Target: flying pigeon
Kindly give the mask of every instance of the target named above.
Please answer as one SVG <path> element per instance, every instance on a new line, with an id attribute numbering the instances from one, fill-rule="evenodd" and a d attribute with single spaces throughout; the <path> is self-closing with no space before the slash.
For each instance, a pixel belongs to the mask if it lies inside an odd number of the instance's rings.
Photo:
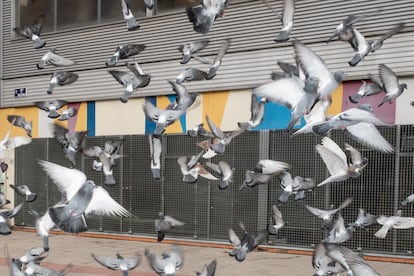
<path id="1" fill-rule="evenodd" d="M 1 209 L 6 205 L 11 203 L 10 200 L 7 199 L 3 192 L 0 192 L 0 209 Z"/>
<path id="2" fill-rule="evenodd" d="M 62 111 L 59 118 L 57 119 L 60 121 L 65 121 L 75 116 L 76 116 L 78 110 L 75 108 L 73 106 Z"/>
<path id="3" fill-rule="evenodd" d="M 177 163 L 179 164 L 183 178 L 183 182 L 186 183 L 190 183 L 190 184 L 194 183 L 198 180 L 198 176 L 204 177 L 204 178 L 212 180 L 218 180 L 218 179 L 206 170 L 199 162 L 199 160 L 204 153 L 204 151 L 200 151 L 200 153 L 191 157 L 189 161 L 187 157 L 188 156 L 182 156 L 177 159 Z"/>
<path id="4" fill-rule="evenodd" d="M 54 89 L 56 85 L 61 86 L 67 85 L 72 83 L 76 81 L 77 80 L 79 76 L 75 73 L 70 72 L 66 71 L 57 71 L 59 72 L 54 72 L 51 78 L 49 83 L 49 87 L 47 91 L 47 94 L 52 94 Z"/>
<path id="5" fill-rule="evenodd" d="M 144 0 L 144 5 L 145 3 L 146 8 L 152 10 L 154 5 L 153 4 L 153 0 Z"/>
<path id="6" fill-rule="evenodd" d="M 95 260 L 97 262 L 106 268 L 113 270 L 117 270 L 122 271 L 122 275 L 124 276 L 128 276 L 128 271 L 135 269 L 141 262 L 141 255 L 137 254 L 132 257 L 128 258 L 124 258 L 121 254 L 117 253 L 116 254 L 116 258 L 107 256 L 98 256 L 92 253 L 91 255 Z"/>
<path id="7" fill-rule="evenodd" d="M 61 145 L 66 158 L 69 160 L 72 166 L 76 165 L 76 161 L 75 156 L 81 146 L 83 140 L 87 133 L 87 131 L 72 131 L 60 125 L 55 123 L 53 126 L 54 137 L 55 137 L 60 145 Z"/>
<path id="8" fill-rule="evenodd" d="M 30 137 L 22 136 L 18 136 L 10 137 L 11 131 L 15 121 L 12 121 L 9 129 L 6 134 L 0 141 L 0 159 L 5 160 L 10 158 L 7 157 L 7 152 L 16 148 L 22 146 L 26 145 L 32 142 L 32 138 Z"/>
<path id="9" fill-rule="evenodd" d="M 182 54 L 182 60 L 179 62 L 182 64 L 187 64 L 190 60 L 192 56 L 192 54 L 194 54 L 204 49 L 209 44 L 209 40 L 199 40 L 197 41 L 191 42 L 183 44 L 178 47 L 178 49 Z"/>
<path id="10" fill-rule="evenodd" d="M 126 59 L 132 56 L 136 55 L 145 50 L 146 46 L 146 45 L 142 44 L 138 44 L 128 43 L 127 44 L 123 44 L 118 46 L 112 56 L 112 57 L 107 60 L 106 65 L 108 67 L 115 66 L 118 61 L 124 59 Z"/>
<path id="11" fill-rule="evenodd" d="M 328 183 L 344 181 L 351 177 L 356 178 L 360 176 L 362 170 L 367 166 L 368 162 L 367 158 L 362 158 L 360 152 L 348 144 L 345 143 L 345 149 L 351 153 L 351 161 L 352 162 L 348 163 L 346 155 L 344 151 L 332 140 L 327 136 L 322 139 L 321 144 L 316 145 L 316 149 L 327 167 L 329 172 L 330 176 L 316 186 L 318 187 L 322 186 Z"/>
<path id="12" fill-rule="evenodd" d="M 357 219 L 353 222 L 349 224 L 350 226 L 355 227 L 360 227 L 362 228 L 367 227 L 373 224 L 376 224 L 376 219 L 378 218 L 374 215 L 367 213 L 364 209 L 360 208 L 358 214 Z"/>
<path id="13" fill-rule="evenodd" d="M 158 275 L 165 276 L 175 276 L 177 271 L 181 269 L 183 265 L 184 257 L 182 249 L 178 245 L 173 245 L 171 249 L 170 253 L 162 252 L 162 258 L 160 258 L 150 251 L 147 247 L 144 252 L 149 265 Z"/>
<path id="14" fill-rule="evenodd" d="M 136 30 L 140 28 L 140 26 L 138 22 L 135 18 L 128 4 L 127 0 L 121 0 L 121 4 L 123 17 L 127 25 L 127 27 L 128 31 L 132 31 Z"/>
<path id="15" fill-rule="evenodd" d="M 180 110 L 186 110 L 192 106 L 195 102 L 198 96 L 198 93 L 189 93 L 188 89 L 183 85 L 173 81 L 168 81 L 172 87 L 174 92 L 177 94 L 175 101 L 172 103 L 170 105 L 167 109 Z"/>
<path id="16" fill-rule="evenodd" d="M 256 95 L 252 93 L 251 100 L 251 105 L 250 109 L 251 115 L 249 121 L 245 122 L 238 122 L 238 127 L 241 129 L 250 130 L 256 127 L 262 123 L 264 114 L 266 99 L 267 98 L 261 98 L 260 102 L 257 96 Z"/>
<path id="17" fill-rule="evenodd" d="M 217 261 L 215 260 L 214 260 L 207 265 L 204 265 L 203 269 L 199 273 L 197 270 L 196 275 L 197 276 L 214 276 L 215 274 L 216 269 L 217 265 Z"/>
<path id="18" fill-rule="evenodd" d="M 355 94 L 349 96 L 350 103 L 351 102 L 355 104 L 359 102 L 362 97 L 367 96 L 375 95 L 380 93 L 383 92 L 383 88 L 379 80 L 377 80 L 374 76 L 370 75 L 370 83 L 364 80 L 362 80 L 362 84 L 358 90 Z"/>
<path id="19" fill-rule="evenodd" d="M 193 56 L 198 60 L 203 63 L 209 65 L 209 67 L 206 78 L 204 79 L 210 80 L 214 78 L 217 74 L 217 72 L 222 63 L 222 60 L 224 56 L 227 52 L 231 44 L 231 39 L 227 39 L 223 41 L 221 46 L 218 52 L 215 57 L 213 61 L 203 58 L 199 57 L 199 56 L 194 54 Z"/>
<path id="20" fill-rule="evenodd" d="M 295 200 L 301 200 L 305 198 L 305 191 L 315 188 L 316 184 L 314 180 L 309 178 L 304 178 L 300 176 L 295 176 L 292 180 L 292 176 L 289 172 L 285 171 L 279 177 L 281 181 L 280 186 L 282 188 L 282 192 L 278 199 L 279 203 L 287 203 L 289 198 L 292 194 L 295 195 Z"/>
<path id="21" fill-rule="evenodd" d="M 131 213 L 114 200 L 105 189 L 100 186 L 95 185 L 94 181 L 88 180 L 86 176 L 82 171 L 65 167 L 46 161 L 40 160 L 39 163 L 42 168 L 57 186 L 59 191 L 64 195 L 65 201 L 56 204 L 48 209 L 49 216 L 59 229 L 65 232 L 72 233 L 76 233 L 83 232 L 88 230 L 85 216 L 89 214 L 110 216 L 113 215 L 130 217 Z"/>
<path id="22" fill-rule="evenodd" d="M 42 56 L 40 63 L 39 61 L 37 64 L 37 69 L 44 69 L 46 65 L 63 66 L 69 66 L 75 64 L 75 62 L 69 59 L 59 55 L 56 52 L 56 48 L 49 48 L 48 52 Z"/>
<path id="23" fill-rule="evenodd" d="M 289 164 L 283 162 L 267 159 L 263 159 L 258 161 L 258 162 L 253 170 L 246 170 L 245 179 L 243 183 L 240 187 L 239 190 L 243 188 L 243 187 L 247 187 L 251 188 L 259 184 L 264 184 L 269 181 L 271 177 L 284 172 L 289 168 Z"/>
<path id="24" fill-rule="evenodd" d="M 246 257 L 246 254 L 252 251 L 260 244 L 264 241 L 267 235 L 267 230 L 261 230 L 256 233 L 251 234 L 247 232 L 243 223 L 239 223 L 240 227 L 244 234 L 243 238 L 241 240 L 236 234 L 233 229 L 230 228 L 228 231 L 229 237 L 230 242 L 234 248 L 229 254 L 230 256 L 235 257 L 236 260 L 240 262 L 244 261 Z"/>
<path id="25" fill-rule="evenodd" d="M 277 206 L 278 205 L 272 205 L 272 219 L 273 223 L 269 225 L 267 229 L 269 234 L 273 235 L 277 234 L 280 229 L 285 225 L 285 220 L 284 222 L 282 214 L 281 212 Z"/>
<path id="26" fill-rule="evenodd" d="M 206 80 L 208 76 L 208 73 L 204 71 L 200 70 L 196 68 L 191 67 L 187 67 L 187 68 L 182 69 L 177 76 L 175 81 L 177 84 L 181 84 L 184 82 L 195 81 Z"/>
<path id="27" fill-rule="evenodd" d="M 401 210 L 398 210 L 394 216 L 389 216 L 389 217 L 382 215 L 377 218 L 377 223 L 383 226 L 374 234 L 374 235 L 379 238 L 384 239 L 391 228 L 398 229 L 404 229 L 413 228 L 414 226 L 414 218 L 408 217 L 402 217 L 401 214 L 402 214 Z"/>
<path id="28" fill-rule="evenodd" d="M 230 0 L 202 0 L 201 4 L 191 7 L 186 8 L 186 12 L 189 20 L 193 25 L 193 29 L 198 33 L 202 34 L 206 34 L 211 30 L 212 26 L 216 19 L 224 16 L 224 11 L 230 3 Z"/>
<path id="29" fill-rule="evenodd" d="M 329 108 L 330 107 L 332 102 L 332 98 L 330 97 L 325 98 L 327 99 L 321 99 L 316 102 L 309 113 L 304 115 L 304 119 L 306 123 L 304 126 L 292 134 L 295 135 L 307 133 L 313 133 L 313 126 L 325 122 L 327 119 L 326 113 Z"/>
<path id="30" fill-rule="evenodd" d="M 19 204 L 12 209 L 2 210 L 0 212 L 0 234 L 5 235 L 11 234 L 11 231 L 8 225 L 8 220 L 16 216 L 21 209 L 23 205 L 23 202 Z"/>
<path id="31" fill-rule="evenodd" d="M 39 108 L 49 113 L 48 116 L 50 118 L 57 118 L 61 115 L 56 111 L 58 110 L 62 107 L 66 105 L 68 103 L 64 100 L 51 100 L 47 101 L 42 101 L 34 102 L 35 105 Z"/>
<path id="32" fill-rule="evenodd" d="M 312 259 L 312 264 L 314 268 L 316 271 L 315 276 L 333 275 L 337 275 L 340 273 L 345 272 L 345 269 L 336 262 L 329 256 L 327 255 L 326 244 L 324 243 L 319 243 L 315 248 L 313 252 Z"/>
<path id="33" fill-rule="evenodd" d="M 405 23 L 400 23 L 396 25 L 387 32 L 384 34 L 379 38 L 371 42 L 370 49 L 371 47 L 371 52 L 373 53 L 377 50 L 379 50 L 382 46 L 384 41 L 389 38 L 401 31 L 404 27 Z"/>
<path id="34" fill-rule="evenodd" d="M 280 19 L 283 26 L 280 32 L 275 40 L 275 42 L 283 42 L 289 40 L 289 36 L 291 31 L 293 27 L 293 20 L 295 8 L 294 0 L 284 0 L 283 3 L 283 11 L 281 15 L 282 15 Z"/>
<path id="35" fill-rule="evenodd" d="M 28 186 L 26 185 L 20 185 L 16 186 L 11 184 L 8 185 L 19 194 L 25 197 L 26 202 L 32 202 L 36 199 L 37 195 L 36 193 L 31 192 Z"/>
<path id="36" fill-rule="evenodd" d="M 221 178 L 219 182 L 219 190 L 223 190 L 228 188 L 230 183 L 233 182 L 233 177 L 235 170 L 235 168 L 231 168 L 229 164 L 225 161 L 221 160 L 216 164 L 210 162 L 206 162 L 206 166 L 208 167 L 221 176 Z"/>
<path id="37" fill-rule="evenodd" d="M 32 40 L 35 49 L 41 48 L 45 46 L 46 42 L 41 39 L 40 36 L 41 30 L 43 26 L 44 15 L 41 15 L 38 19 L 34 21 L 34 23 L 30 26 L 17 27 L 13 28 L 13 32 L 14 31 L 18 34 L 31 40 Z"/>
<path id="38" fill-rule="evenodd" d="M 330 229 L 332 224 L 333 216 L 340 211 L 352 203 L 353 198 L 348 198 L 342 203 L 338 206 L 338 208 L 326 210 L 319 209 L 305 204 L 305 206 L 309 212 L 318 217 L 322 219 L 321 229 L 322 227 L 322 229 L 327 228 L 325 229 Z"/>
<path id="39" fill-rule="evenodd" d="M 383 105 L 384 103 L 393 101 L 395 99 L 401 95 L 407 87 L 407 83 L 399 83 L 399 80 L 397 76 L 389 67 L 384 64 L 380 64 L 379 67 L 379 72 L 382 85 L 386 94 L 382 101 L 378 106 L 379 107 Z"/>
<path id="40" fill-rule="evenodd" d="M 170 231 L 174 228 L 176 227 L 180 227 L 185 225 L 185 223 L 178 220 L 168 215 L 166 215 L 162 212 L 159 212 L 158 217 L 154 222 L 156 233 L 157 231 L 157 241 L 160 242 L 165 238 L 165 234 Z"/>
<path id="41" fill-rule="evenodd" d="M 201 136 L 208 138 L 213 138 L 214 136 L 209 131 L 204 128 L 204 124 L 202 123 L 199 124 L 194 127 L 194 128 L 187 130 L 187 134 L 191 137 L 196 137 L 200 135 Z"/>
<path id="42" fill-rule="evenodd" d="M 402 206 L 405 206 L 410 203 L 414 202 L 414 194 L 411 194 L 405 198 L 401 203 Z"/>
<path id="43" fill-rule="evenodd" d="M 32 121 L 28 122 L 29 121 L 26 121 L 25 117 L 18 115 L 8 115 L 7 118 L 8 121 L 14 125 L 21 128 L 25 130 L 26 134 L 30 137 L 32 137 Z"/>
<path id="44" fill-rule="evenodd" d="M 345 223 L 343 218 L 339 212 L 337 218 L 335 221 L 332 226 L 330 231 L 329 236 L 322 240 L 322 242 L 327 243 L 335 243 L 337 244 L 342 243 L 352 238 L 352 236 L 354 229 L 351 225 L 345 226 Z"/>
<path id="45" fill-rule="evenodd" d="M 19 261 L 23 264 L 26 265 L 29 263 L 33 262 L 37 264 L 41 264 L 39 263 L 48 256 L 47 251 L 44 247 L 34 247 L 30 249 L 24 254 L 25 255 L 13 260 L 17 260 Z"/>
<path id="46" fill-rule="evenodd" d="M 358 46 L 356 41 L 355 40 L 353 30 L 353 25 L 359 22 L 366 17 L 364 16 L 366 15 L 349 15 L 337 26 L 333 34 L 329 37 L 328 42 L 337 37 L 341 40 L 344 41 L 349 42 L 351 46 L 353 49 L 357 49 Z"/>
<path id="47" fill-rule="evenodd" d="M 92 146 L 92 147 L 85 149 L 82 150 L 83 154 L 84 154 L 89 157 L 93 157 L 98 158 L 102 166 L 102 170 L 105 176 L 104 184 L 109 185 L 115 185 L 116 181 L 113 175 L 113 171 L 112 168 L 114 163 L 115 162 L 110 160 L 113 158 L 115 159 L 112 155 L 106 152 L 105 150 L 98 146 Z M 120 159 L 120 156 L 116 157 Z"/>
<path id="48" fill-rule="evenodd" d="M 154 137 L 151 133 L 149 136 L 148 134 L 150 148 L 151 160 L 151 167 L 152 175 L 154 179 L 159 180 L 161 177 L 161 160 L 160 160 L 162 149 L 161 138 L 159 137 Z"/>

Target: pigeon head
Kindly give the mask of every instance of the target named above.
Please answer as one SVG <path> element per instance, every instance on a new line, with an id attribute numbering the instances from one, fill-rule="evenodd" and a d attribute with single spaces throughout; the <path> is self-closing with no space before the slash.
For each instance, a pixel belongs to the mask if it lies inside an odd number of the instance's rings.
<path id="1" fill-rule="evenodd" d="M 341 83 L 343 79 L 344 75 L 344 72 L 342 71 L 338 71 L 334 73 L 334 76 L 333 76 L 337 83 Z"/>

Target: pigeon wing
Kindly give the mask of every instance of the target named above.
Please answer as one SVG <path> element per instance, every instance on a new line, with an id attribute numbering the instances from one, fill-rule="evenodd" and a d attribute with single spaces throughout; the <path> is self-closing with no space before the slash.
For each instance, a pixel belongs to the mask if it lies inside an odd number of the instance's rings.
<path id="1" fill-rule="evenodd" d="M 313 179 L 309 178 L 305 178 L 298 176 L 296 176 L 293 181 L 294 181 L 294 188 L 296 188 L 298 190 L 308 190 L 314 188 L 316 185 L 315 181 Z"/>
<path id="2" fill-rule="evenodd" d="M 277 206 L 278 205 L 273 205 L 272 208 L 272 217 L 275 225 L 279 226 L 283 226 L 285 223 L 283 219 L 282 213 L 281 212 Z"/>
<path id="3" fill-rule="evenodd" d="M 100 256 L 96 256 L 96 255 L 92 253 L 91 255 L 95 260 L 97 262 L 103 266 L 109 269 L 114 270 L 119 270 L 120 268 L 120 260 L 116 258 L 112 257 Z"/>
<path id="4" fill-rule="evenodd" d="M 323 210 L 307 205 L 305 205 L 305 206 L 309 212 L 318 217 L 321 218 L 326 212 L 327 211 Z"/>
<path id="5" fill-rule="evenodd" d="M 166 215 L 164 217 L 164 221 L 170 224 L 172 227 L 181 226 L 185 225 L 185 223 L 178 220 L 170 216 Z"/>
<path id="6" fill-rule="evenodd" d="M 229 241 L 235 248 L 236 246 L 236 248 L 241 246 L 241 241 L 240 239 L 236 234 L 233 229 L 230 228 L 228 231 L 229 237 Z"/>
<path id="7" fill-rule="evenodd" d="M 225 136 L 224 132 L 210 119 L 208 115 L 206 115 L 206 120 L 209 126 L 210 130 L 214 136 L 220 139 L 223 139 Z"/>
<path id="8" fill-rule="evenodd" d="M 385 139 L 374 125 L 369 123 L 361 122 L 351 126 L 346 127 L 346 133 L 350 135 L 352 139 L 368 147 L 379 151 L 385 153 L 392 153 L 394 150 L 393 146 Z"/>
<path id="9" fill-rule="evenodd" d="M 396 74 L 387 66 L 384 64 L 380 64 L 379 66 L 380 78 L 384 88 L 387 94 L 391 91 L 398 89 L 398 78 Z"/>
<path id="10" fill-rule="evenodd" d="M 335 175 L 339 174 L 346 173 L 348 167 L 345 153 L 341 150 L 337 144 L 328 137 L 327 136 L 322 139 L 322 145 L 316 145 L 316 149 L 320 155 L 326 166 L 330 174 L 331 175 Z"/>
<path id="11" fill-rule="evenodd" d="M 85 211 L 85 215 L 91 214 L 95 215 L 114 216 L 118 216 L 131 217 L 132 214 L 112 198 L 109 194 L 103 187 L 98 186 L 93 189 L 93 193 L 92 198 L 90 202 Z"/>
<path id="12" fill-rule="evenodd" d="M 108 71 L 121 85 L 126 86 L 128 83 L 127 79 L 129 74 L 129 73 L 117 70 L 110 70 Z"/>
<path id="13" fill-rule="evenodd" d="M 405 229 L 414 227 L 414 218 L 408 217 L 398 217 L 395 219 L 395 223 L 393 227 L 397 229 Z"/>

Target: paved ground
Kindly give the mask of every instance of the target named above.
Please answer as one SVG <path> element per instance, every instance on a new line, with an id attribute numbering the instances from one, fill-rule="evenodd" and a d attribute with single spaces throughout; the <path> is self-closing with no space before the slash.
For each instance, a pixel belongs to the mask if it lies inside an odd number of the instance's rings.
<path id="1" fill-rule="evenodd" d="M 195 271 L 200 270 L 204 264 L 216 259 L 218 263 L 216 275 L 236 276 L 269 275 L 284 275 L 311 276 L 314 271 L 311 265 L 311 256 L 291 254 L 283 254 L 257 251 L 249 253 L 245 261 L 240 263 L 228 256 L 230 250 L 226 248 L 215 248 L 195 246 L 182 246 L 185 255 L 184 266 L 178 275 L 195 275 Z M 121 273 L 108 270 L 102 267 L 91 258 L 91 253 L 103 256 L 111 256 L 118 252 L 126 256 L 130 256 L 137 252 L 143 255 L 144 248 L 148 248 L 158 254 L 164 251 L 168 251 L 171 245 L 166 243 L 144 242 L 96 238 L 67 235 L 51 235 L 50 240 L 51 249 L 48 257 L 44 260 L 43 265 L 51 268 L 60 269 L 66 264 L 71 263 L 75 266 L 68 275 L 79 276 L 114 275 L 121 275 Z M 40 240 L 34 232 L 14 231 L 10 236 L 0 236 L 0 247 L 8 246 L 11 257 L 19 257 L 29 248 L 41 245 Z M 383 275 L 401 276 L 414 274 L 414 265 L 397 263 L 369 261 L 372 266 Z M 156 275 L 150 268 L 144 258 L 139 267 L 129 275 L 142 275 L 147 276 Z M 4 255 L 0 254 L 0 275 L 9 275 Z"/>

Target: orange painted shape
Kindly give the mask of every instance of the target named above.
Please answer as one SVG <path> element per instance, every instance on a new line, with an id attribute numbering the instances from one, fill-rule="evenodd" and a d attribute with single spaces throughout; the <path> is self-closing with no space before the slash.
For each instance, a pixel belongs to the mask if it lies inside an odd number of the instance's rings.
<path id="1" fill-rule="evenodd" d="M 9 129 L 10 124 L 7 119 L 7 115 L 17 115 L 25 117 L 26 121 L 32 121 L 32 138 L 38 138 L 38 130 L 37 126 L 38 122 L 38 107 L 20 107 L 18 108 L 8 108 L 0 109 L 0 123 L 2 127 L 0 129 L 0 137 L 2 138 L 5 136 Z M 21 128 L 14 126 L 11 132 L 11 136 L 26 136 L 26 132 Z"/>
<path id="2" fill-rule="evenodd" d="M 332 94 L 332 103 L 330 107 L 327 111 L 327 115 L 330 116 L 339 114 L 342 110 L 343 91 L 343 84 L 341 84 Z"/>
<path id="3" fill-rule="evenodd" d="M 203 99 L 203 122 L 206 128 L 208 128 L 208 125 L 204 116 L 208 115 L 211 120 L 220 128 L 222 121 L 226 106 L 229 95 L 229 91 L 223 91 L 221 92 L 208 92 L 202 93 Z"/>

